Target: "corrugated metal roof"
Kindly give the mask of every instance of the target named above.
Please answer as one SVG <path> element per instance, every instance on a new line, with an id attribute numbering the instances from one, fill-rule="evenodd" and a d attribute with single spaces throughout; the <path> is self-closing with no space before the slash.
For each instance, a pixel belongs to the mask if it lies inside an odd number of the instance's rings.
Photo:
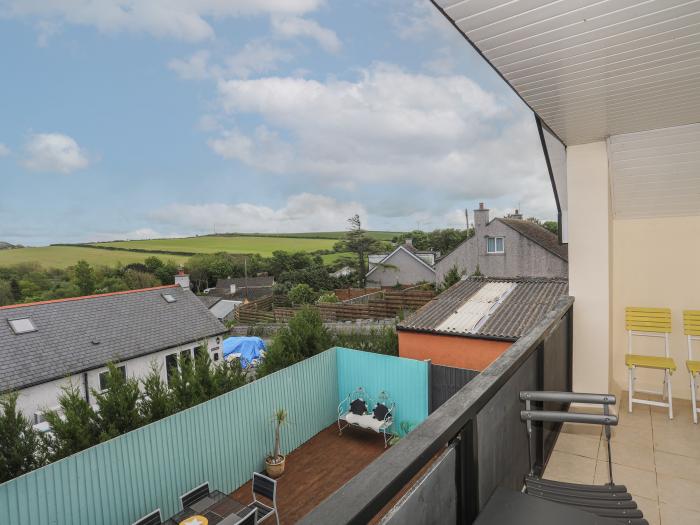
<path id="1" fill-rule="evenodd" d="M 502 298 L 511 292 L 518 284 L 511 282 L 487 282 L 465 302 L 435 328 L 438 331 L 456 333 L 472 333 L 482 320 L 486 317 Z"/>
<path id="2" fill-rule="evenodd" d="M 593 142 L 617 134 L 690 124 L 700 121 L 700 2 L 683 0 L 643 1 L 635 0 L 533 0 L 511 1 L 475 0 L 433 0 L 442 10 L 550 127 L 569 145 Z"/>
<path id="3" fill-rule="evenodd" d="M 472 277 L 461 281 L 424 306 L 403 322 L 398 325 L 398 330 L 406 330 L 459 335 L 471 337 L 485 337 L 509 340 L 515 340 L 529 330 L 545 313 L 551 309 L 558 298 L 568 293 L 568 281 L 564 279 L 531 278 L 496 279 Z M 465 306 L 472 301 L 479 304 L 484 303 L 478 292 L 488 286 L 485 297 L 494 297 L 497 290 L 511 290 L 506 294 L 501 294 L 502 301 L 492 301 L 489 315 L 483 315 L 470 326 L 476 315 L 469 316 L 472 306 Z M 454 315 L 455 327 L 461 322 L 461 330 L 450 330 L 450 323 L 444 323 Z M 476 305 L 473 312 L 480 308 Z"/>

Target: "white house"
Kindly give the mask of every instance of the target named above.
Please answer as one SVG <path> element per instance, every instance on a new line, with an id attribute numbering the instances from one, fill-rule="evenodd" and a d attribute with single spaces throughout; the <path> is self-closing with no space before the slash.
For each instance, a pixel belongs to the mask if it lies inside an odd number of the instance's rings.
<path id="1" fill-rule="evenodd" d="M 41 424 L 43 410 L 57 408 L 62 388 L 70 382 L 78 386 L 88 402 L 94 404 L 92 390 L 103 391 L 107 363 L 113 362 L 123 369 L 126 376 L 141 379 L 150 372 L 152 362 L 160 367 L 163 380 L 167 381 L 167 370 L 176 363 L 177 356 L 184 352 L 193 355 L 196 348 L 205 343 L 213 362 L 221 360 L 220 344 L 227 330 L 190 290 L 177 285 L 0 307 L 0 393 L 15 391 L 19 393 L 18 408 L 36 424 Z"/>

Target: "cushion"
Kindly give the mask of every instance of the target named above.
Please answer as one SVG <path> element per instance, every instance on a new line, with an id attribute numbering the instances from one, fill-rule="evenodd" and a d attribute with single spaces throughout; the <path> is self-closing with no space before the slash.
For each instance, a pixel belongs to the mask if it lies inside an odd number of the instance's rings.
<path id="1" fill-rule="evenodd" d="M 373 411 L 374 418 L 380 421 L 383 421 L 389 412 L 388 408 L 383 404 L 382 403 L 378 403 L 375 407 Z"/>
<path id="2" fill-rule="evenodd" d="M 364 400 L 358 398 L 350 403 L 350 411 L 354 414 L 359 415 L 364 415 L 367 411 L 367 406 Z"/>
<path id="3" fill-rule="evenodd" d="M 376 419 L 370 414 L 360 415 L 349 413 L 345 418 L 348 423 L 362 427 L 362 428 L 371 429 L 377 432 L 379 432 L 384 422 Z"/>

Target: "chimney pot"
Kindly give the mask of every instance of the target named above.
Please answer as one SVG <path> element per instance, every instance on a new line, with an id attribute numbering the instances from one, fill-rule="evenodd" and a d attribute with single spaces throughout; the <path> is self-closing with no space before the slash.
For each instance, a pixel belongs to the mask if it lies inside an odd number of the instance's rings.
<path id="1" fill-rule="evenodd" d="M 482 210 L 484 209 L 484 204 L 485 203 L 481 202 L 479 204 L 479 209 Z"/>

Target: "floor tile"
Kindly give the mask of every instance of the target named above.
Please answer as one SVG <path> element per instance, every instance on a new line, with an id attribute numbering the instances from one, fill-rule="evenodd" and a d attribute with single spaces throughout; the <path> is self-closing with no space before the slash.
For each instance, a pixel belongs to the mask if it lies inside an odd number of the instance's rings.
<path id="1" fill-rule="evenodd" d="M 545 478 L 549 479 L 574 483 L 581 483 L 592 484 L 595 475 L 596 463 L 594 459 L 567 453 L 555 451 L 551 455 L 546 471 Z"/>
<path id="2" fill-rule="evenodd" d="M 655 450 L 655 466 L 657 473 L 688 480 L 700 483 L 700 459 L 668 453 L 660 450 Z"/>
<path id="3" fill-rule="evenodd" d="M 588 435 L 561 433 L 557 440 L 557 451 L 582 456 L 593 459 L 597 459 L 600 441 L 597 437 Z"/>
<path id="4" fill-rule="evenodd" d="M 693 511 L 681 508 L 677 506 L 660 503 L 660 509 L 661 525 L 696 525 L 700 524 L 700 512 Z"/>
<path id="5" fill-rule="evenodd" d="M 657 450 L 694 458 L 700 458 L 700 434 L 682 431 L 682 429 L 676 428 L 673 429 L 655 430 L 653 435 L 654 447 Z"/>
<path id="6" fill-rule="evenodd" d="M 615 483 L 625 485 L 630 493 L 636 496 L 640 496 L 656 500 L 658 496 L 656 474 L 649 471 L 622 465 L 613 465 L 613 472 Z M 608 482 L 607 467 L 607 462 L 598 461 L 598 467 L 595 472 L 595 484 L 603 484 Z"/>
<path id="7" fill-rule="evenodd" d="M 598 425 L 583 424 L 565 423 L 562 427 L 560 435 L 565 434 L 571 434 L 587 436 L 595 439 L 599 439 L 602 431 L 602 427 Z"/>
<path id="8" fill-rule="evenodd" d="M 613 464 L 619 465 L 623 465 L 650 471 L 655 472 L 655 463 L 654 450 L 652 446 L 642 445 L 617 441 L 611 442 Z M 606 439 L 601 439 L 598 456 L 598 460 L 607 462 L 607 448 Z"/>
<path id="9" fill-rule="evenodd" d="M 700 483 L 669 476 L 662 474 L 658 474 L 659 501 L 665 503 L 683 508 L 700 512 Z"/>
<path id="10" fill-rule="evenodd" d="M 645 518 L 649 523 L 651 525 L 658 525 L 661 523 L 659 505 L 657 500 L 642 497 L 637 495 L 634 499 Z"/>

